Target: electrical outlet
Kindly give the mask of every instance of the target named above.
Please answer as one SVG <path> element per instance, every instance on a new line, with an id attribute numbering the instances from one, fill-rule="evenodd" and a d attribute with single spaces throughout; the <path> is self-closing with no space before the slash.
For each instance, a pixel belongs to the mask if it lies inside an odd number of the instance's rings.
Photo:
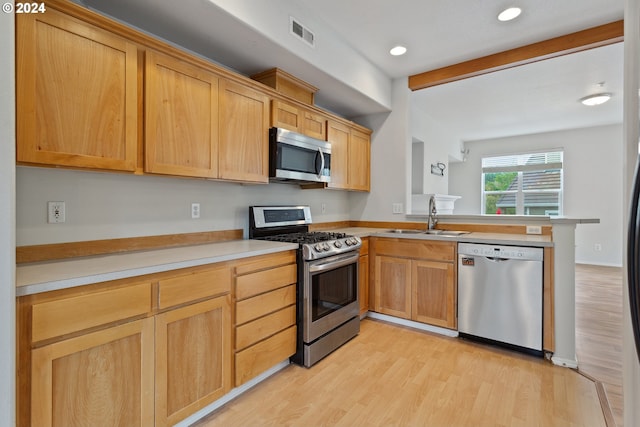
<path id="1" fill-rule="evenodd" d="M 200 203 L 192 203 L 191 206 L 191 217 L 192 219 L 196 219 L 200 218 L 201 209 L 200 208 Z"/>
<path id="2" fill-rule="evenodd" d="M 392 213 L 395 214 L 402 214 L 403 212 L 403 204 L 401 203 L 393 203 L 392 206 Z"/>
<path id="3" fill-rule="evenodd" d="M 526 233 L 529 234 L 535 234 L 539 235 L 542 234 L 542 230 L 541 226 L 526 225 Z"/>
<path id="4" fill-rule="evenodd" d="M 595 245 L 594 243 L 594 251 L 598 252 L 602 251 L 602 247 L 600 243 L 596 243 Z"/>
<path id="5" fill-rule="evenodd" d="M 323 203 L 321 205 L 321 211 L 323 214 L 326 213 L 326 205 L 327 204 Z"/>
<path id="6" fill-rule="evenodd" d="M 48 218 L 47 222 L 51 224 L 56 223 L 64 223 L 66 219 L 65 210 L 65 201 L 49 201 L 47 205 Z"/>

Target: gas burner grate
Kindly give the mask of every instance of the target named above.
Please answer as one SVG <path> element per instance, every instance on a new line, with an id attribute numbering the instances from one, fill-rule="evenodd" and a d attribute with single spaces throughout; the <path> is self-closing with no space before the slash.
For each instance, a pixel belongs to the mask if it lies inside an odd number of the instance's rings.
<path id="1" fill-rule="evenodd" d="M 263 240 L 277 241 L 281 242 L 296 243 L 314 243 L 328 241 L 348 237 L 346 233 L 326 232 L 301 232 L 299 233 L 290 233 L 274 235 L 261 238 Z"/>

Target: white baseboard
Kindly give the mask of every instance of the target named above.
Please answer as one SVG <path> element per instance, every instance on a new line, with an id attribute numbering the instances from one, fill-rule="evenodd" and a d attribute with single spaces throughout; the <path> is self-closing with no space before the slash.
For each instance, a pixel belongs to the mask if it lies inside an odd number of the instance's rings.
<path id="1" fill-rule="evenodd" d="M 578 361 L 574 359 L 574 360 L 556 357 L 552 355 L 551 360 L 553 364 L 558 366 L 576 369 L 578 368 Z"/>
<path id="2" fill-rule="evenodd" d="M 289 359 L 278 364 L 244 384 L 231 390 L 231 391 L 219 399 L 202 409 L 174 425 L 174 427 L 187 427 L 203 418 L 224 405 L 233 399 L 249 390 L 254 386 L 265 380 L 272 375 L 285 368 L 290 364 Z"/>
<path id="3" fill-rule="evenodd" d="M 608 263 L 592 262 L 580 261 L 576 260 L 574 264 L 587 265 L 599 266 L 608 267 L 613 267 L 622 268 L 623 266 L 622 264 L 618 263 Z"/>
<path id="4" fill-rule="evenodd" d="M 458 331 L 448 329 L 417 322 L 396 317 L 378 313 L 374 312 L 369 312 L 365 315 L 371 318 L 385 321 L 426 331 L 450 337 L 458 337 Z"/>

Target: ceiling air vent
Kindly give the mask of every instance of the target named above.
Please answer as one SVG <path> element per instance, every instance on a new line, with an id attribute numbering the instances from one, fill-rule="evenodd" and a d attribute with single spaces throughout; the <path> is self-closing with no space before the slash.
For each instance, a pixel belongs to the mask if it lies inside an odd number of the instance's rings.
<path id="1" fill-rule="evenodd" d="M 296 19 L 294 17 L 290 17 L 290 32 L 312 47 L 315 47 L 315 38 L 314 33 L 307 28 Z"/>

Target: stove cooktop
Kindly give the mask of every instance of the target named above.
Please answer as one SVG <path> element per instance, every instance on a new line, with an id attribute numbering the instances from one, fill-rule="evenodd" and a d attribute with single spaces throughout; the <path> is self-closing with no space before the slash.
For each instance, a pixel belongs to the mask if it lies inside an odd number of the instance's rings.
<path id="1" fill-rule="evenodd" d="M 272 236 L 267 236 L 260 239 L 265 240 L 284 242 L 293 243 L 310 244 L 345 238 L 348 237 L 346 233 L 324 232 L 299 232 L 295 233 L 289 233 L 279 234 Z"/>

